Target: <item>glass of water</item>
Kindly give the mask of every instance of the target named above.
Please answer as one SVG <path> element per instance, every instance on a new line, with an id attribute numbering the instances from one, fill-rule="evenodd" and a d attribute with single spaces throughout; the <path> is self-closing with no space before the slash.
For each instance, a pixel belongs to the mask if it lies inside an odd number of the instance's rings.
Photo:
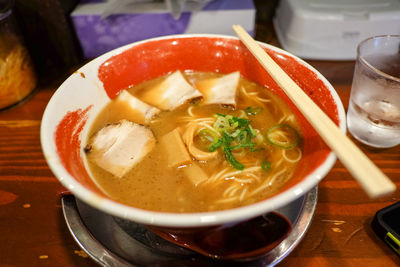
<path id="1" fill-rule="evenodd" d="M 353 136 L 361 142 L 372 147 L 383 148 L 392 147 L 400 143 L 400 35 L 388 35 L 384 36 L 378 36 L 369 38 L 360 43 L 357 49 L 357 57 L 351 92 L 347 118 L 348 129 Z"/>

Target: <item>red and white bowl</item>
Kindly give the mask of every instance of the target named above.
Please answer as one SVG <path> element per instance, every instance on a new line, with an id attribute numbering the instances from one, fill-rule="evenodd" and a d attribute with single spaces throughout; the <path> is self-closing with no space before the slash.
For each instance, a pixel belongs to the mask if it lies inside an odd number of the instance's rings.
<path id="1" fill-rule="evenodd" d="M 136 222 L 155 226 L 184 228 L 209 226 L 244 220 L 269 212 L 286 205 L 316 186 L 332 167 L 336 160 L 335 156 L 270 76 L 237 38 L 228 36 L 200 34 L 202 35 L 178 35 L 156 38 L 130 44 L 107 53 L 89 62 L 69 77 L 57 90 L 46 107 L 41 124 L 41 142 L 45 157 L 51 169 L 60 182 L 77 197 L 92 206 L 106 213 Z M 286 101 L 300 120 L 304 139 L 303 157 L 293 177 L 278 194 L 255 204 L 233 209 L 221 211 L 180 214 L 148 211 L 121 204 L 107 197 L 96 185 L 87 166 L 83 148 L 91 123 L 101 109 L 123 89 L 177 70 L 209 71 L 227 73 L 239 70 L 242 76 L 267 87 Z M 307 63 L 285 51 L 263 43 L 259 43 L 289 75 L 322 109 L 345 133 L 345 114 L 343 106 L 335 90 L 323 76 Z"/>

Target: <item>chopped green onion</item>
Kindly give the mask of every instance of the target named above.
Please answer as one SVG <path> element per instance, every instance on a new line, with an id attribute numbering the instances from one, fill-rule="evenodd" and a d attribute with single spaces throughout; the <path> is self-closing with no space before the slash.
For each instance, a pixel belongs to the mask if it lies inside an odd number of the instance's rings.
<path id="1" fill-rule="evenodd" d="M 239 170 L 244 169 L 244 165 L 237 161 L 233 155 L 231 151 L 241 148 L 249 148 L 249 150 L 253 152 L 258 151 L 264 148 L 255 148 L 256 144 L 250 141 L 257 135 L 255 131 L 250 124 L 251 120 L 230 115 L 217 113 L 213 116 L 217 118 L 213 126 L 217 133 L 221 133 L 221 137 L 215 138 L 209 149 L 210 153 L 214 151 L 220 147 L 223 151 L 225 157 L 228 162 L 235 168 Z M 236 145 L 230 145 L 234 141 Z"/>
<path id="2" fill-rule="evenodd" d="M 224 132 L 222 134 L 222 139 L 224 143 L 225 144 L 223 145 L 230 146 L 230 144 L 233 139 L 233 138 L 228 135 L 228 133 Z"/>
<path id="3" fill-rule="evenodd" d="M 231 133 L 235 131 L 236 131 L 237 128 L 240 127 L 240 122 L 235 119 L 237 117 L 233 117 L 230 115 L 222 116 L 218 115 L 217 119 L 213 126 L 217 131 L 222 132 L 227 131 L 225 132 Z"/>
<path id="4" fill-rule="evenodd" d="M 216 121 L 213 126 L 216 130 L 221 132 L 229 129 L 229 122 L 225 119 L 227 118 L 222 117 L 218 117 Z"/>
<path id="5" fill-rule="evenodd" d="M 254 130 L 250 124 L 249 123 L 248 128 L 249 132 L 252 138 L 257 136 L 256 135 L 256 134 Z"/>
<path id="6" fill-rule="evenodd" d="M 262 164 L 261 166 L 262 170 L 267 171 L 271 170 L 271 163 L 269 161 L 263 160 Z"/>
<path id="7" fill-rule="evenodd" d="M 260 111 L 261 113 L 263 109 L 260 107 L 250 108 L 252 107 L 247 107 L 245 110 L 246 114 L 249 115 L 256 115 L 260 113 Z"/>
<path id="8" fill-rule="evenodd" d="M 231 153 L 231 152 L 229 148 L 224 148 L 224 154 L 226 158 L 235 169 L 242 170 L 244 169 L 244 165 L 239 162 L 235 159 Z"/>
<path id="9" fill-rule="evenodd" d="M 266 148 L 260 147 L 258 148 L 250 147 L 251 152 L 255 152 L 264 150 Z"/>
<path id="10" fill-rule="evenodd" d="M 236 130 L 236 131 L 231 134 L 231 137 L 236 138 L 242 131 L 239 129 Z"/>
<path id="11" fill-rule="evenodd" d="M 240 170 L 244 169 L 244 165 L 237 161 L 234 157 L 231 152 L 231 148 L 230 144 L 233 139 L 225 132 L 223 132 L 222 135 L 222 140 L 224 147 L 223 149 L 225 158 L 229 161 L 232 166 L 237 169 Z"/>
<path id="12" fill-rule="evenodd" d="M 244 144 L 244 143 L 249 141 L 247 135 L 247 131 L 241 131 L 240 134 L 239 133 L 237 140 L 238 138 L 239 143 Z"/>
<path id="13" fill-rule="evenodd" d="M 216 143 L 212 144 L 209 149 L 210 152 L 213 152 L 219 147 L 223 144 L 222 139 L 218 139 Z"/>
<path id="14" fill-rule="evenodd" d="M 232 120 L 236 122 L 237 122 L 239 127 L 245 127 L 250 124 L 251 121 L 247 119 L 236 117 L 232 117 Z"/>
<path id="15" fill-rule="evenodd" d="M 298 133 L 294 128 L 289 125 L 285 124 L 278 124 L 268 129 L 265 135 L 266 140 L 273 145 L 274 145 L 281 148 L 287 149 L 292 148 L 298 144 L 300 138 Z M 279 130 L 280 134 L 278 135 L 277 133 Z M 285 139 L 280 138 L 285 136 Z"/>
<path id="16" fill-rule="evenodd" d="M 217 133 L 209 129 L 203 129 L 199 131 L 198 135 L 203 142 L 210 141 L 208 142 L 214 143 L 218 140 L 218 136 Z"/>
<path id="17" fill-rule="evenodd" d="M 231 129 L 236 129 L 239 125 L 239 123 L 234 121 L 230 119 L 228 120 L 230 125 Z"/>

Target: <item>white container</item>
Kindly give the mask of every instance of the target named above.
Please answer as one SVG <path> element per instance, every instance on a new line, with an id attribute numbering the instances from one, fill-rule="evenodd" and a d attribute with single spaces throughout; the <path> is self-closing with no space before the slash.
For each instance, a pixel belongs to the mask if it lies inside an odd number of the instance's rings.
<path id="1" fill-rule="evenodd" d="M 300 57 L 308 59 L 335 60 L 354 60 L 356 57 L 356 46 L 363 40 L 372 36 L 381 35 L 400 34 L 400 0 L 337 0 L 333 1 L 329 0 L 281 0 L 276 12 L 273 22 L 278 39 L 282 47 L 286 50 Z"/>

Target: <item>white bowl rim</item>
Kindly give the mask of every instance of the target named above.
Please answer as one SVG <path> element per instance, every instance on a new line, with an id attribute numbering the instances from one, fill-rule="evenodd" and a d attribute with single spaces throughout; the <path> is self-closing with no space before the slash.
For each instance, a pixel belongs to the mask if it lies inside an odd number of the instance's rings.
<path id="1" fill-rule="evenodd" d="M 188 227 L 200 227 L 223 224 L 224 223 L 244 220 L 258 216 L 286 205 L 297 199 L 317 185 L 322 178 L 327 174 L 336 162 L 336 155 L 331 151 L 328 155 L 324 162 L 300 182 L 285 191 L 265 200 L 249 205 L 232 209 L 220 211 L 192 213 L 173 213 L 149 211 L 122 204 L 103 197 L 86 188 L 72 177 L 64 168 L 59 159 L 57 154 L 52 152 L 49 140 L 54 143 L 54 129 L 49 129 L 47 123 L 49 119 L 50 113 L 49 107 L 56 98 L 61 96 L 64 89 L 68 84 L 69 76 L 61 85 L 53 95 L 47 105 L 42 118 L 40 139 L 43 151 L 47 162 L 51 170 L 56 176 L 59 181 L 79 199 L 100 210 L 111 215 L 148 225 L 185 228 Z M 221 38 L 239 40 L 237 37 L 228 35 L 214 34 L 180 34 L 176 35 L 170 35 L 148 39 L 128 44 L 110 51 L 90 61 L 80 68 L 78 72 L 90 64 L 100 64 L 111 57 L 120 53 L 132 47 L 148 42 L 160 40 L 198 37 L 213 38 Z M 257 42 L 263 47 L 291 57 L 315 73 L 329 90 L 336 105 L 340 131 L 346 132 L 345 112 L 343 105 L 333 86 L 312 66 L 296 56 L 286 51 L 271 45 L 261 42 Z"/>

